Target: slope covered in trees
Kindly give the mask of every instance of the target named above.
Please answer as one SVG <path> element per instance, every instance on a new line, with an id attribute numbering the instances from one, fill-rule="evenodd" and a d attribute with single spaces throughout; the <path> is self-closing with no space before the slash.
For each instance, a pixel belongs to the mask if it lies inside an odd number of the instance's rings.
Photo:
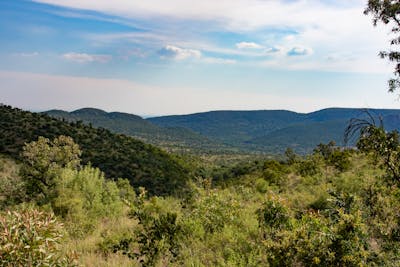
<path id="1" fill-rule="evenodd" d="M 211 140 L 206 137 L 187 128 L 179 127 L 160 127 L 136 115 L 118 112 L 112 112 L 108 113 L 100 109 L 88 108 L 83 108 L 72 112 L 68 112 L 60 110 L 50 110 L 43 113 L 53 117 L 75 122 L 81 121 L 87 124 L 91 124 L 96 127 L 102 127 L 115 133 L 119 133 L 135 137 L 147 143 L 162 147 L 170 151 L 189 151 L 193 153 L 199 152 L 216 151 L 233 151 L 228 147 Z"/>
<path id="2" fill-rule="evenodd" d="M 270 153 L 282 153 L 288 147 L 295 149 L 299 153 L 309 153 L 316 145 L 333 140 L 339 145 L 343 145 L 343 133 L 350 119 L 355 117 L 364 118 L 366 115 L 363 109 L 339 108 L 331 108 L 305 114 L 281 110 L 247 111 L 216 111 L 186 115 L 168 116 L 149 118 L 148 120 L 155 124 L 165 127 L 185 127 L 197 132 L 211 139 L 247 150 L 255 150 Z M 382 117 L 384 125 L 390 130 L 399 128 L 400 122 L 400 110 L 380 109 L 370 109 L 369 112 L 375 117 L 377 121 Z"/>
<path id="3" fill-rule="evenodd" d="M 82 162 L 86 164 L 90 163 L 104 171 L 107 177 L 117 178 L 121 177 L 129 179 L 134 187 L 143 186 L 152 194 L 168 194 L 184 189 L 189 176 L 189 171 L 170 155 L 158 148 L 122 134 L 115 134 L 103 128 L 95 128 L 85 125 L 81 122 L 67 122 L 55 119 L 46 115 L 29 112 L 3 105 L 0 108 L 0 152 L 19 159 L 25 143 L 37 140 L 41 136 L 52 139 L 60 135 L 70 136 L 82 148 Z"/>

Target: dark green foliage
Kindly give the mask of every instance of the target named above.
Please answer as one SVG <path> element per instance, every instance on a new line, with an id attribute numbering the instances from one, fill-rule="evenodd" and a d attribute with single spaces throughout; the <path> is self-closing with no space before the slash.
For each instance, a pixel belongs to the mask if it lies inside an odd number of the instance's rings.
<path id="1" fill-rule="evenodd" d="M 301 161 L 297 166 L 297 170 L 300 175 L 304 177 L 307 176 L 311 176 L 320 173 L 321 165 L 321 164 L 322 163 L 318 162 L 318 158 L 314 157 L 307 157 L 307 158 Z"/>
<path id="2" fill-rule="evenodd" d="M 362 115 L 362 109 L 334 108 L 330 108 L 306 114 L 291 112 L 282 110 L 248 111 L 216 111 L 186 115 L 158 117 L 147 119 L 151 122 L 157 125 L 165 127 L 184 127 L 192 130 L 212 140 L 216 140 L 220 142 L 252 152 L 257 151 L 267 153 L 283 153 L 287 147 L 291 148 L 297 153 L 304 154 L 312 152 L 312 149 L 320 143 L 326 143 L 333 139 L 339 146 L 343 146 L 343 133 L 349 119 Z M 380 114 L 385 122 L 390 120 L 390 127 L 398 128 L 400 120 L 398 116 L 400 112 L 399 110 L 380 110 L 373 110 L 376 114 Z"/>
<path id="3" fill-rule="evenodd" d="M 368 0 L 368 5 L 364 12 L 366 14 L 372 14 L 373 18 L 373 25 L 376 26 L 380 22 L 386 24 L 390 24 L 391 28 L 391 32 L 397 36 L 389 41 L 392 47 L 400 45 L 400 38 L 398 35 L 400 31 L 400 20 L 399 16 L 400 12 L 400 4 L 398 1 L 380 0 Z M 389 80 L 389 91 L 392 92 L 396 90 L 400 87 L 400 82 L 399 78 L 400 74 L 400 53 L 394 49 L 389 50 L 391 51 L 386 51 L 380 52 L 380 58 L 386 58 L 390 61 L 396 63 L 394 74 L 395 78 Z"/>
<path id="4" fill-rule="evenodd" d="M 290 166 L 291 165 L 299 161 L 299 156 L 296 154 L 292 148 L 287 148 L 285 151 L 285 157 L 287 158 L 287 162 Z"/>
<path id="5" fill-rule="evenodd" d="M 177 213 L 173 212 L 165 211 L 154 212 L 153 208 L 157 206 L 157 204 L 151 204 L 152 207 L 146 206 L 145 207 L 146 193 L 142 188 L 141 192 L 136 201 L 135 206 L 132 211 L 132 215 L 138 220 L 140 228 L 137 231 L 136 240 L 139 245 L 139 253 L 130 253 L 131 257 L 133 256 L 139 259 L 143 266 L 154 266 L 159 260 L 161 256 L 168 257 L 171 262 L 179 255 L 179 244 L 178 240 L 182 232 L 182 228 L 177 219 Z"/>
<path id="6" fill-rule="evenodd" d="M 137 215 L 139 220 L 143 226 L 143 230 L 138 235 L 138 240 L 140 252 L 139 257 L 144 267 L 145 266 L 154 266 L 160 257 L 166 253 L 170 254 L 170 257 L 175 258 L 178 256 L 179 250 L 178 239 L 177 241 L 178 236 L 181 232 L 181 226 L 177 222 L 177 213 L 165 213 L 167 214 L 162 214 L 157 218 L 153 218 L 149 221 L 148 219 L 143 221 L 140 215 Z"/>
<path id="7" fill-rule="evenodd" d="M 180 191 L 186 187 L 186 182 L 188 179 L 188 171 L 169 155 L 161 150 L 157 148 L 121 134 L 114 134 L 107 130 L 102 128 L 96 129 L 78 122 L 72 122 L 68 123 L 40 114 L 28 112 L 2 105 L 0 108 L 0 152 L 5 153 L 19 159 L 22 148 L 25 143 L 36 140 L 41 136 L 52 139 L 60 135 L 64 135 L 72 137 L 82 150 L 82 163 L 86 164 L 90 163 L 94 166 L 99 168 L 106 173 L 107 177 L 123 177 L 128 178 L 133 187 L 145 186 L 151 194 L 169 194 Z"/>
<path id="8" fill-rule="evenodd" d="M 68 112 L 59 110 L 52 110 L 44 112 L 49 116 L 74 122 L 79 121 L 92 125 L 95 127 L 101 127 L 109 130 L 115 133 L 123 134 L 135 137 L 148 143 L 162 147 L 172 151 L 190 151 L 194 153 L 220 152 L 224 151 L 229 152 L 235 151 L 227 146 L 226 146 L 211 140 L 187 128 L 179 127 L 160 127 L 136 115 L 118 112 L 114 112 L 108 113 L 102 110 L 90 108 L 84 108 L 72 112 Z"/>
<path id="9" fill-rule="evenodd" d="M 332 141 L 327 144 L 319 144 L 314 150 L 314 154 L 320 154 L 324 159 L 326 163 L 326 164 L 330 165 L 334 167 L 338 170 L 342 172 L 350 169 L 351 165 L 350 158 L 351 154 L 351 150 L 343 150 L 339 147 L 337 147 L 334 141 Z"/>
<path id="10" fill-rule="evenodd" d="M 268 182 L 272 184 L 280 185 L 284 185 L 286 181 L 287 175 L 288 170 L 287 169 L 285 165 L 278 162 L 278 161 L 273 160 L 269 160 L 264 163 L 263 170 L 263 178 Z"/>
<path id="11" fill-rule="evenodd" d="M 258 220 L 259 224 L 261 228 L 268 228 L 269 230 L 274 229 L 284 229 L 290 227 L 290 215 L 287 208 L 278 200 L 270 199 L 265 202 L 259 210 L 257 210 Z"/>
<path id="12" fill-rule="evenodd" d="M 214 169 L 211 174 L 212 178 L 212 182 L 219 185 L 228 183 L 236 180 L 242 176 L 253 173 L 256 171 L 262 170 L 262 161 L 257 160 L 255 161 L 246 161 L 240 162 L 236 164 L 233 166 L 224 166 Z"/>

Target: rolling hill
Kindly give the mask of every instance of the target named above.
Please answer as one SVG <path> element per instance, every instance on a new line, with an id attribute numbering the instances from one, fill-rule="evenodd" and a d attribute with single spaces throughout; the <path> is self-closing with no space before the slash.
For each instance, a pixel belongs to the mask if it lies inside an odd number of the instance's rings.
<path id="1" fill-rule="evenodd" d="M 335 141 L 338 145 L 343 145 L 343 139 L 344 131 L 348 123 L 351 118 L 366 118 L 366 114 L 363 109 L 343 108 L 329 108 L 310 113 L 297 113 L 289 111 L 281 110 L 243 111 L 216 111 L 186 115 L 168 116 L 149 118 L 150 122 L 163 127 L 184 127 L 197 132 L 211 139 L 217 140 L 225 144 L 242 148 L 248 150 L 254 150 L 262 152 L 275 153 L 281 153 L 289 146 L 299 153 L 309 153 L 318 143 L 325 143 L 331 140 Z M 386 109 L 370 109 L 369 111 L 375 118 L 382 117 L 384 124 L 388 130 L 396 129 L 400 129 L 400 110 Z"/>
<path id="2" fill-rule="evenodd" d="M 72 112 L 68 112 L 61 110 L 50 110 L 43 113 L 52 117 L 74 122 L 81 121 L 92 126 L 105 128 L 115 133 L 119 133 L 135 137 L 147 143 L 162 147 L 169 151 L 175 152 L 180 151 L 192 152 L 223 151 L 221 150 L 233 151 L 233 149 L 218 143 L 186 127 L 180 126 L 171 126 L 165 127 L 159 126 L 136 115 L 118 112 L 112 112 L 108 113 L 100 109 L 88 108 L 84 108 Z"/>
<path id="3" fill-rule="evenodd" d="M 151 194 L 168 195 L 185 189 L 187 181 L 190 177 L 189 171 L 184 167 L 171 155 L 156 147 L 122 134 L 116 134 L 104 128 L 97 128 L 78 122 L 69 122 L 56 119 L 43 114 L 29 112 L 3 105 L 0 105 L 0 154 L 6 154 L 18 160 L 25 143 L 37 140 L 40 135 L 52 139 L 60 135 L 66 135 L 72 137 L 82 150 L 82 163 L 92 165 L 101 169 L 110 178 L 127 178 L 135 188 L 143 185 Z"/>
<path id="4" fill-rule="evenodd" d="M 311 152 L 316 145 L 334 140 L 338 145 L 343 145 L 343 139 L 344 131 L 351 118 L 366 118 L 367 116 L 364 109 L 347 108 L 330 108 L 308 113 L 300 113 L 284 110 L 232 111 L 214 111 L 184 115 L 163 116 L 145 119 L 135 115 L 116 112 L 108 113 L 99 109 L 85 108 L 71 112 L 55 110 L 47 111 L 46 114 L 69 121 L 80 121 L 98 127 L 103 127 L 114 132 L 133 136 L 149 143 L 165 148 L 170 151 L 201 152 L 216 152 L 225 151 L 229 153 L 240 151 L 273 154 L 283 153 L 287 147 L 291 147 L 298 153 L 303 154 Z M 377 122 L 382 118 L 387 130 L 400 129 L 400 110 L 388 109 L 369 109 L 370 114 L 374 116 Z"/>

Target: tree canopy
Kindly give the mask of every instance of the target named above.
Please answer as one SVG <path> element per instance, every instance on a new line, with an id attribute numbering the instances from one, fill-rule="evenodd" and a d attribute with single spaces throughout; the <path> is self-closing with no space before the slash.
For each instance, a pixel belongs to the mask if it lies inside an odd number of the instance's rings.
<path id="1" fill-rule="evenodd" d="M 367 15 L 371 14 L 373 17 L 373 23 L 375 27 L 379 23 L 383 23 L 391 26 L 391 33 L 396 36 L 390 40 L 390 46 L 396 46 L 400 45 L 400 4 L 399 0 L 369 0 L 368 5 L 364 12 Z M 400 52 L 394 49 L 387 51 L 381 51 L 379 54 L 381 58 L 386 59 L 390 61 L 395 63 L 395 68 L 394 73 L 395 77 L 389 80 L 389 91 L 392 92 L 400 88 Z"/>

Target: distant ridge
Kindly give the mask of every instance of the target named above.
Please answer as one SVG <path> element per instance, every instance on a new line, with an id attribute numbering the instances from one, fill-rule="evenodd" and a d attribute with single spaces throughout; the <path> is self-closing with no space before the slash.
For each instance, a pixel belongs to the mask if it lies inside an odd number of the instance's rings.
<path id="1" fill-rule="evenodd" d="M 83 108 L 70 112 L 59 110 L 51 110 L 42 112 L 52 117 L 74 122 L 79 121 L 89 124 L 95 127 L 102 127 L 116 133 L 120 133 L 132 136 L 148 143 L 162 147 L 170 151 L 182 151 L 200 152 L 228 150 L 233 151 L 234 149 L 228 147 L 217 143 L 202 135 L 188 128 L 177 126 L 165 127 L 159 126 L 137 115 L 119 112 L 107 112 L 99 109 L 91 108 Z"/>
<path id="2" fill-rule="evenodd" d="M 249 152 L 266 153 L 270 154 L 283 153 L 289 147 L 302 154 L 311 152 L 316 145 L 334 140 L 338 145 L 343 145 L 344 130 L 351 118 L 361 118 L 366 117 L 365 109 L 359 108 L 328 108 L 308 113 L 301 113 L 285 110 L 265 110 L 243 111 L 228 110 L 203 112 L 185 115 L 175 115 L 155 117 L 144 119 L 136 115 L 118 112 L 112 112 L 108 113 L 100 109 L 85 108 L 70 112 L 59 110 L 51 110 L 44 113 L 53 117 L 60 118 L 70 121 L 82 121 L 93 126 L 106 128 L 114 132 L 133 136 L 152 144 L 163 147 L 171 151 L 206 152 L 226 151 L 231 153 L 240 150 Z M 400 129 L 400 110 L 394 109 L 367 109 L 375 118 L 382 117 L 385 127 L 389 130 Z"/>
<path id="3" fill-rule="evenodd" d="M 244 149 L 249 150 L 254 150 L 271 153 L 281 153 L 289 146 L 299 153 L 309 153 L 316 145 L 333 140 L 338 144 L 343 146 L 343 138 L 344 130 L 351 118 L 360 117 L 365 117 L 365 109 L 359 108 L 328 108 L 308 113 L 300 113 L 284 110 L 229 111 L 215 111 L 185 115 L 165 116 L 150 118 L 146 120 L 163 127 L 185 127 L 217 141 Z M 375 117 L 382 117 L 384 124 L 387 129 L 400 129 L 400 110 L 394 109 L 367 109 Z"/>

